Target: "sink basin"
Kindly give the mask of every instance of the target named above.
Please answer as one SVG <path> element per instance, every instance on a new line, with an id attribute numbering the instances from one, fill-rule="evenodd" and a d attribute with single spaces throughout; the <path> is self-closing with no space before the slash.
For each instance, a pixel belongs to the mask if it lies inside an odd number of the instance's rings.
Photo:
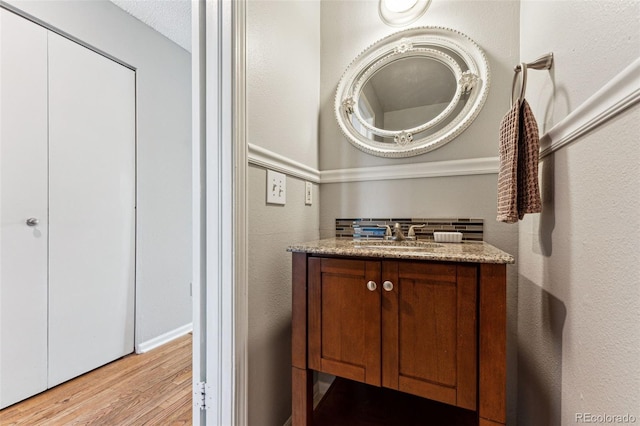
<path id="1" fill-rule="evenodd" d="M 440 244 L 431 242 L 411 241 L 354 241 L 352 244 L 354 248 L 372 249 L 376 249 L 398 251 L 426 251 L 444 247 Z"/>

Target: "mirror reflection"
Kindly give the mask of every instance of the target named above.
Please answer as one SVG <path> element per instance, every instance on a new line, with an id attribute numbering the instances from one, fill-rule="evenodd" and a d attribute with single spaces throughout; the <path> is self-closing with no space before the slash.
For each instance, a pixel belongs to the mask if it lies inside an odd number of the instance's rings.
<path id="1" fill-rule="evenodd" d="M 390 63 L 380 69 L 365 83 L 359 96 L 357 106 L 359 114 L 367 123 L 379 129 L 390 130 L 401 130 L 417 127 L 436 118 L 452 101 L 456 92 L 457 82 L 452 70 L 446 65 L 429 57 L 406 57 Z M 359 126 L 357 115 L 353 115 L 352 121 L 354 125 L 362 135 L 366 136 L 372 133 L 363 126 Z M 379 136 L 375 135 L 379 141 L 383 139 Z"/>

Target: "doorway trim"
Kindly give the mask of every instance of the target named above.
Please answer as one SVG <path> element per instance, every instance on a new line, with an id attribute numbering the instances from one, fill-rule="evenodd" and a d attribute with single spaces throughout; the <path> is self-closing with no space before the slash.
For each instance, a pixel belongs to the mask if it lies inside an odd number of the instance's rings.
<path id="1" fill-rule="evenodd" d="M 247 166 L 245 76 L 245 0 L 235 1 L 200 0 L 192 3 L 192 89 L 193 143 L 193 319 L 194 330 L 193 353 L 194 425 L 246 425 L 247 417 L 247 252 Z"/>

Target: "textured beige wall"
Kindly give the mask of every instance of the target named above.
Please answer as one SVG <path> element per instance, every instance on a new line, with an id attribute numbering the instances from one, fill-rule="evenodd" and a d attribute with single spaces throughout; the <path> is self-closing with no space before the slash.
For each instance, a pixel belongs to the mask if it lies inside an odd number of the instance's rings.
<path id="1" fill-rule="evenodd" d="M 640 248 L 640 125 L 640 107 L 635 106 L 547 158 L 541 164 L 541 188 L 543 195 L 543 212 L 526 219 L 519 227 L 518 332 L 518 425 L 573 425 L 579 413 L 618 415 L 631 414 L 640 422 Z M 554 51 L 555 67 L 550 73 L 530 71 L 527 95 L 541 128 L 549 130 L 639 56 L 640 38 L 637 23 L 640 16 L 640 3 L 632 1 L 579 2 L 526 2 L 522 3 L 521 56 L 528 61 L 547 51 Z"/>
<path id="2" fill-rule="evenodd" d="M 250 129 L 249 142 L 316 169 L 318 168 L 318 101 L 320 70 L 320 18 L 319 14 L 320 2 L 313 0 L 262 0 L 247 2 L 247 42 L 248 96 L 247 107 Z"/>
<path id="3" fill-rule="evenodd" d="M 291 414 L 291 254 L 286 251 L 286 247 L 295 242 L 310 241 L 318 238 L 319 218 L 318 203 L 308 207 L 304 203 L 304 180 L 287 177 L 287 202 L 285 206 L 265 204 L 266 169 L 249 166 L 249 256 L 248 391 L 249 425 L 282 426 Z M 318 201 L 318 186 L 313 186 L 313 198 Z"/>
<path id="4" fill-rule="evenodd" d="M 318 184 L 313 188 L 314 204 L 308 207 L 304 203 L 304 181 L 287 176 L 286 206 L 266 205 L 266 169 L 250 166 L 248 172 L 249 202 L 248 371 L 248 425 L 282 426 L 291 414 L 291 255 L 284 250 L 292 243 L 317 239 L 319 226 L 319 203 Z M 317 139 L 318 91 L 320 67 L 319 49 L 320 38 L 319 3 L 315 1 L 248 1 L 247 6 L 247 78 L 248 142 L 267 149 L 314 168 L 318 168 Z"/>

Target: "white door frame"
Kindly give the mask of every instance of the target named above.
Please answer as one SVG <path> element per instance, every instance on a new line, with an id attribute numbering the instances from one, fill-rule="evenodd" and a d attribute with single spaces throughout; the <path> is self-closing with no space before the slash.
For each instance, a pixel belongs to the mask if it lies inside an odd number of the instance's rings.
<path id="1" fill-rule="evenodd" d="M 192 2 L 192 54 L 193 178 L 193 326 L 193 378 L 194 394 L 193 425 L 245 426 L 247 419 L 246 388 L 247 354 L 247 195 L 246 187 L 247 155 L 245 124 L 245 0 L 200 0 Z M 200 403 L 201 387 L 205 390 L 204 404 Z"/>

